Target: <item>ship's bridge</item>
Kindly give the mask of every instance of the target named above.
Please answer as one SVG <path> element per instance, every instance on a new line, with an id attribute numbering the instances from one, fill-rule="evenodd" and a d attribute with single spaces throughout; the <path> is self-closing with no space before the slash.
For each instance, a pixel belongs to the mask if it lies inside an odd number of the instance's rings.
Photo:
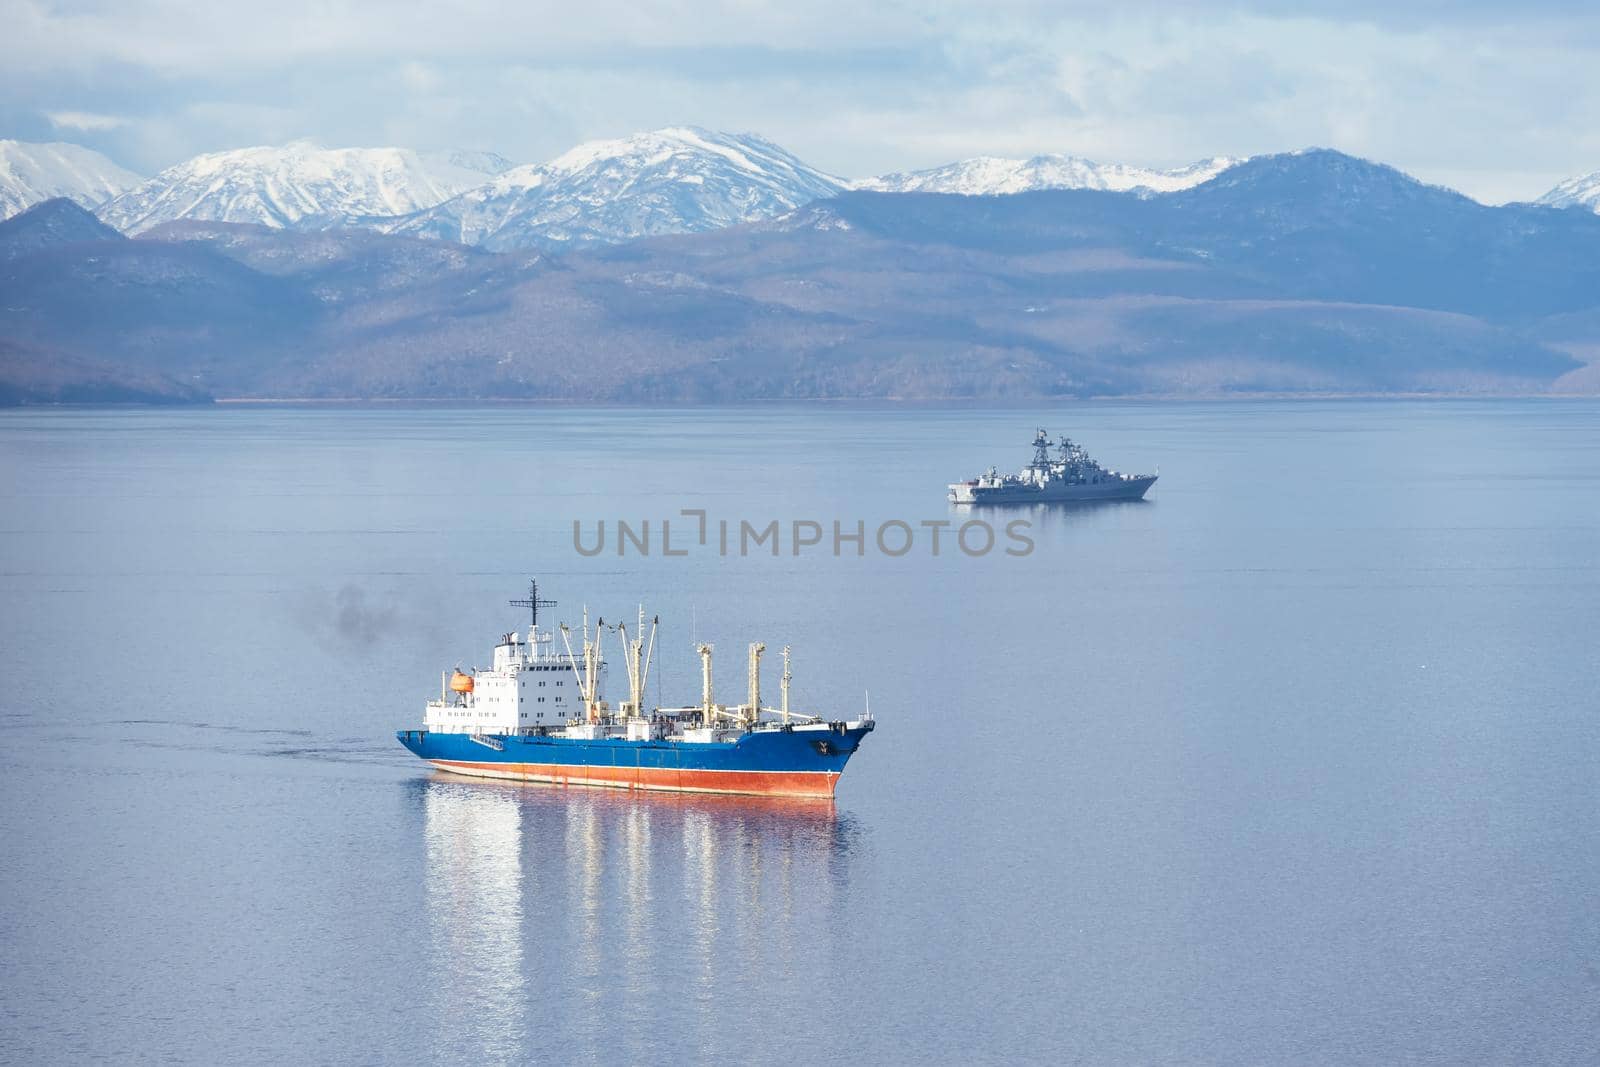
<path id="1" fill-rule="evenodd" d="M 553 632 L 534 627 L 525 638 L 517 632 L 504 634 L 493 650 L 492 667 L 471 672 L 472 687 L 464 692 L 450 692 L 447 678 L 439 700 L 427 702 L 423 724 L 428 731 L 485 734 L 510 734 L 542 727 L 562 727 L 585 713 L 578 677 L 567 657 L 554 653 Z M 596 700 L 602 700 L 605 664 L 597 663 Z"/>

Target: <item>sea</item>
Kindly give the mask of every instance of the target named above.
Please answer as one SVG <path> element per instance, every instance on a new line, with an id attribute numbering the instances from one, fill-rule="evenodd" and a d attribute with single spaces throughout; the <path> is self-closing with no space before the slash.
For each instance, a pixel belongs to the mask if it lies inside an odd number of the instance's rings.
<path id="1" fill-rule="evenodd" d="M 1111 1064 L 1596 1063 L 1600 1035 L 1600 401 L 1527 399 L 1060 403 L 1038 406 L 792 405 L 656 408 L 221 405 L 204 409 L 17 409 L 0 412 L 0 1060 L 11 1063 Z M 764 699 L 777 699 L 780 648 L 791 648 L 795 710 L 877 721 L 829 803 L 651 794 L 475 780 L 431 770 L 396 743 L 452 668 L 486 664 L 500 634 L 526 629 L 529 579 L 548 600 L 540 625 L 660 618 L 649 698 L 671 706 L 699 700 L 698 642 L 714 645 L 718 701 L 743 701 L 748 644 L 765 642 Z M 1160 476 L 1140 503 L 972 511 L 947 503 L 947 482 L 1027 463 L 1035 430 L 1069 434 L 1109 467 Z"/>

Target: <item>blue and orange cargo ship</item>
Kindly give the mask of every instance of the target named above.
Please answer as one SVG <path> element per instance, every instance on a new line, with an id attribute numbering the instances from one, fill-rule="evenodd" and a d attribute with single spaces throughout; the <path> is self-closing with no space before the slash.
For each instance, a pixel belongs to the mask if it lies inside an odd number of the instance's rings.
<path id="1" fill-rule="evenodd" d="M 789 648 L 784 648 L 780 707 L 763 707 L 760 694 L 762 643 L 749 645 L 747 702 L 730 707 L 713 700 L 712 647 L 699 644 L 703 685 L 699 705 L 645 710 L 642 699 L 654 656 L 657 620 L 646 626 L 642 611 L 631 634 L 626 624 L 609 627 L 599 619 L 591 632 L 586 613 L 576 651 L 567 626 L 559 627 L 564 649 L 556 652 L 553 632 L 539 628 L 538 611 L 554 604 L 539 598 L 536 583 L 530 583 L 529 597 L 511 603 L 531 610 L 527 634 L 505 633 L 494 649 L 492 668 L 446 672 L 439 700 L 427 702 L 422 728 L 396 732 L 404 747 L 443 770 L 468 775 L 635 789 L 798 797 L 832 797 L 848 760 L 875 725 L 869 710 L 851 722 L 790 711 Z M 629 697 L 614 707 L 601 696 L 607 666 L 601 652 L 601 636 L 609 631 L 621 642 Z"/>

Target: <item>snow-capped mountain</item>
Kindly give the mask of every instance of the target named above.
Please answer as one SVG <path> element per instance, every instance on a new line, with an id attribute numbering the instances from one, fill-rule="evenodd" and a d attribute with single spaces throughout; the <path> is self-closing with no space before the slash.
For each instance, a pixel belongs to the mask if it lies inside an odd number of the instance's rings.
<path id="1" fill-rule="evenodd" d="M 163 223 L 185 219 L 260 224 L 275 228 L 298 227 L 317 228 L 366 218 L 407 215 L 435 205 L 489 179 L 511 165 L 492 153 L 463 152 L 424 154 L 402 148 L 325 149 L 306 141 L 279 147 L 256 147 L 201 155 L 166 170 L 99 208 L 99 216 L 126 233 L 137 233 Z"/>
<path id="2" fill-rule="evenodd" d="M 491 151 L 458 149 L 432 152 L 421 152 L 417 154 L 425 169 L 443 183 L 453 187 L 470 188 L 483 184 L 490 179 L 513 168 L 516 164 L 505 157 Z"/>
<path id="3" fill-rule="evenodd" d="M 875 191 L 953 193 L 971 195 L 996 195 L 1046 189 L 1089 189 L 1158 193 L 1178 191 L 1200 184 L 1241 161 L 1235 158 L 1219 157 L 1203 160 L 1175 170 L 1155 170 L 1120 164 L 1103 164 L 1067 155 L 1041 155 L 1026 159 L 977 157 L 926 170 L 885 175 L 852 183 L 853 188 Z"/>
<path id="4" fill-rule="evenodd" d="M 583 143 L 551 162 L 514 168 L 482 186 L 386 228 L 391 232 L 439 238 L 501 250 L 530 247 L 555 248 L 624 241 L 647 236 L 704 231 L 780 215 L 814 199 L 832 196 L 846 186 L 844 181 L 812 168 L 775 144 L 753 135 L 733 135 L 689 127 L 672 127 L 619 139 Z"/>
<path id="5" fill-rule="evenodd" d="M 93 208 L 141 182 L 141 177 L 119 166 L 100 153 L 69 143 L 32 143 L 0 139 L 0 218 L 8 218 L 35 204 L 57 197 L 68 197 L 88 208 Z"/>
<path id="6" fill-rule="evenodd" d="M 1557 207 L 1581 206 L 1600 213 L 1600 170 L 1593 173 L 1569 179 L 1561 183 L 1538 199 L 1536 203 Z"/>

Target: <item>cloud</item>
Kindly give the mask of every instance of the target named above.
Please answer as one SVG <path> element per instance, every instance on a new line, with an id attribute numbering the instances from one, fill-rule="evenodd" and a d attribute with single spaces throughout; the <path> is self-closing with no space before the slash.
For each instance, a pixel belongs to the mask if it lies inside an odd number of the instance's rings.
<path id="1" fill-rule="evenodd" d="M 428 64 L 413 61 L 401 64 L 398 74 L 401 82 L 407 90 L 416 94 L 423 95 L 436 93 L 441 86 L 442 80 L 438 72 Z"/>
<path id="2" fill-rule="evenodd" d="M 87 132 L 98 132 L 116 129 L 127 124 L 127 119 L 115 116 L 77 111 L 58 111 L 45 114 L 51 124 L 58 128 Z"/>
<path id="3" fill-rule="evenodd" d="M 932 165 L 969 155 L 1061 152 L 1155 166 L 1324 144 L 1393 163 L 1431 181 L 1459 178 L 1484 199 L 1537 195 L 1562 177 L 1599 168 L 1600 12 L 1556 0 L 1391 3 L 1273 0 L 1087 2 L 1083 0 L 997 0 L 980 8 L 912 1 L 589 0 L 582 5 L 461 0 L 448 11 L 421 0 L 282 0 L 268 7 L 221 2 L 199 6 L 160 0 L 2 0 L 8 33 L 0 37 L 0 136 L 28 136 L 48 122 L 148 173 L 198 152 L 307 137 L 329 145 L 398 143 L 420 148 L 487 148 L 519 161 L 546 160 L 580 140 L 681 123 L 765 134 L 826 170 L 850 177 Z"/>

